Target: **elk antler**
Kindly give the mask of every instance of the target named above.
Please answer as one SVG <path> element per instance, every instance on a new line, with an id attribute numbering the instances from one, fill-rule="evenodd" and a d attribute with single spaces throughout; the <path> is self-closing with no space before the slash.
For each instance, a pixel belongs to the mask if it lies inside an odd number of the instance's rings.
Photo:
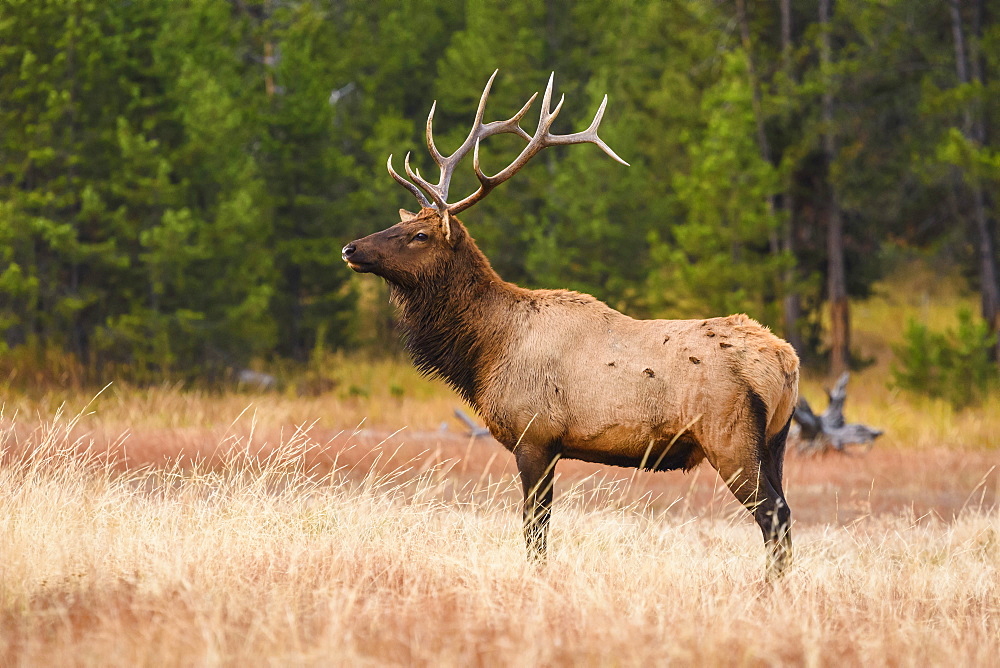
<path id="1" fill-rule="evenodd" d="M 450 156 L 445 157 L 436 148 L 432 134 L 432 123 L 436 102 L 432 106 L 426 123 L 426 138 L 429 152 L 442 173 L 438 183 L 433 184 L 422 178 L 417 170 L 410 166 L 408 152 L 404 160 L 404 167 L 413 184 L 394 172 L 391 154 L 386 167 L 394 179 L 413 193 L 423 206 L 432 206 L 424 193 L 429 195 L 435 206 L 443 215 L 456 214 L 468 208 L 483 198 L 495 187 L 515 174 L 537 153 L 548 146 L 584 143 L 594 143 L 615 160 L 628 166 L 596 133 L 608 101 L 605 96 L 589 128 L 585 131 L 566 135 L 553 135 L 549 131 L 562 106 L 565 96 L 562 97 L 554 110 L 550 110 L 554 73 L 550 77 L 543 97 L 539 123 L 533 136 L 529 136 L 519 125 L 520 120 L 530 107 L 537 96 L 536 92 L 517 113 L 507 120 L 482 123 L 486 102 L 498 69 L 490 78 L 481 97 L 472 129 L 462 145 Z M 504 133 L 516 134 L 528 142 L 517 158 L 509 166 L 492 176 L 486 175 L 481 169 L 479 157 L 479 142 L 490 136 Z M 448 193 L 455 166 L 470 150 L 474 151 L 474 169 L 481 185 L 476 192 L 453 204 L 447 202 Z"/>

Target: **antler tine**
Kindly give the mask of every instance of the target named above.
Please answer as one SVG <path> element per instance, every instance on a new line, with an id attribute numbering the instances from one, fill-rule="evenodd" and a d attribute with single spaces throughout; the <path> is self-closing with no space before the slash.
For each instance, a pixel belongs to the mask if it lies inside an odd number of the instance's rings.
<path id="1" fill-rule="evenodd" d="M 448 207 L 444 198 L 436 187 L 427 181 L 420 175 L 418 170 L 411 168 L 409 160 L 411 152 L 407 152 L 404 161 L 404 167 L 406 172 L 416 185 L 430 195 L 439 211 L 444 212 Z M 429 203 L 424 206 L 430 206 Z"/>
<path id="2" fill-rule="evenodd" d="M 443 159 L 442 155 L 437 149 L 433 139 L 432 125 L 434 113 L 436 109 L 436 99 L 432 104 L 427 120 L 425 130 L 426 142 L 430 153 L 435 162 L 440 165 Z"/>
<path id="3" fill-rule="evenodd" d="M 544 134 L 548 132 L 549 129 L 561 110 L 566 95 L 562 95 L 554 110 L 550 111 L 550 107 L 554 77 L 554 72 L 552 72 L 548 81 L 541 106 L 539 125 L 534 136 L 538 136 L 540 131 Z"/>
<path id="4" fill-rule="evenodd" d="M 424 207 L 430 207 L 431 203 L 419 188 L 399 175 L 394 169 L 392 165 L 393 154 L 390 154 L 387 161 L 387 169 L 390 174 L 399 184 L 403 186 L 413 194 Z"/>
<path id="5" fill-rule="evenodd" d="M 610 157 L 614 159 L 618 162 L 626 166 L 630 166 L 630 164 L 617 155 L 597 134 L 597 130 L 603 117 L 604 112 L 607 104 L 607 95 L 605 95 L 599 108 L 590 126 L 584 131 L 567 135 L 550 135 L 548 145 L 564 145 L 587 142 L 595 144 Z"/>
<path id="6" fill-rule="evenodd" d="M 426 129 L 426 137 L 428 146 L 432 156 L 440 171 L 440 177 L 436 188 L 442 200 L 447 200 L 450 183 L 455 166 L 467 153 L 471 142 L 481 128 L 487 100 L 494 80 L 499 70 L 495 69 L 488 81 L 481 95 L 473 125 L 466 139 L 458 149 L 446 158 L 437 150 L 433 140 L 431 124 L 434 108 L 432 104 L 431 114 L 428 118 Z"/>
<path id="7" fill-rule="evenodd" d="M 485 110 L 486 102 L 490 92 L 494 80 L 499 70 L 496 68 L 489 79 L 480 98 L 474 122 L 469 134 L 461 147 L 448 158 L 446 158 L 437 150 L 433 140 L 432 125 L 432 120 L 436 105 L 436 100 L 432 106 L 426 126 L 426 139 L 428 147 L 436 164 L 443 169 L 445 163 L 449 163 L 451 158 L 460 153 L 462 148 L 469 142 L 481 125 Z"/>

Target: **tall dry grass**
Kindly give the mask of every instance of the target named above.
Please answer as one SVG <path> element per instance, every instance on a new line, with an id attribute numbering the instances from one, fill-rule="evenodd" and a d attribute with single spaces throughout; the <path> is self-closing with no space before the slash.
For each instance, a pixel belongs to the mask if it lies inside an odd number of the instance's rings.
<path id="1" fill-rule="evenodd" d="M 896 665 L 991 665 L 1000 651 L 1000 510 L 977 503 L 977 492 L 953 521 L 904 513 L 860 518 L 846 526 L 820 523 L 796 527 L 796 568 L 773 590 L 762 583 L 763 551 L 758 531 L 741 511 L 673 513 L 653 506 L 643 492 L 596 480 L 560 486 L 550 564 L 539 570 L 525 564 L 513 476 L 458 478 L 455 461 L 432 459 L 418 467 L 377 453 L 374 461 L 316 467 L 309 453 L 321 447 L 304 429 L 286 435 L 270 449 L 252 448 L 252 432 L 223 437 L 224 451 L 200 462 L 189 459 L 131 468 L 98 446 L 76 420 L 57 415 L 18 432 L 9 414 L 0 437 L 0 662 L 4 665 Z"/>

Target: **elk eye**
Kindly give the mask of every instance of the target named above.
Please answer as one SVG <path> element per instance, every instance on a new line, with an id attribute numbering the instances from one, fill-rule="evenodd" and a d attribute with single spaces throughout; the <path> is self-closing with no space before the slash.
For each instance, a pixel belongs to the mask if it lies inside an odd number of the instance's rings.
<path id="1" fill-rule="evenodd" d="M 428 239 L 428 235 L 423 232 L 420 232 L 415 235 L 413 239 L 417 241 L 425 241 Z"/>

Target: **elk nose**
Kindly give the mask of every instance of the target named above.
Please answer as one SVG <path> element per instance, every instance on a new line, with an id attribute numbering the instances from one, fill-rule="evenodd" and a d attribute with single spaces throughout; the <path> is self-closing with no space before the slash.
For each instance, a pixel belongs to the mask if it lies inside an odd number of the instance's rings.
<path id="1" fill-rule="evenodd" d="M 356 250 L 356 246 L 353 242 L 343 247 L 342 252 L 342 258 L 344 261 L 348 261 L 349 257 L 354 254 Z"/>

